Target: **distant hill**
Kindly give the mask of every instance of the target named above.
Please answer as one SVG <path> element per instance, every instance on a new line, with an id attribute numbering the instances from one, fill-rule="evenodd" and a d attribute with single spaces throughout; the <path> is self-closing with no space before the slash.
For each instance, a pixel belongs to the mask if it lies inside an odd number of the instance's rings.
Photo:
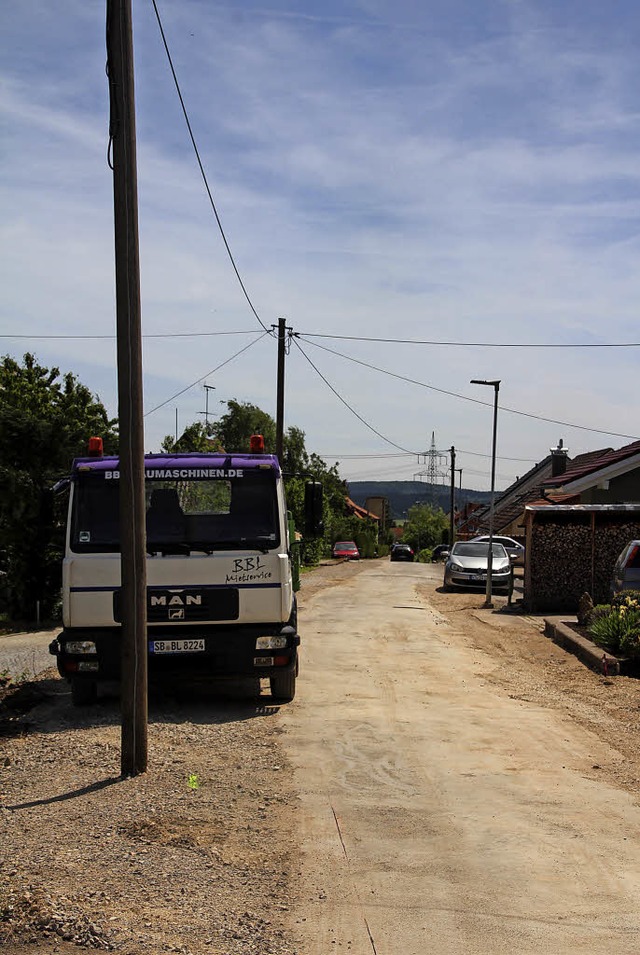
<path id="1" fill-rule="evenodd" d="M 448 513 L 450 502 L 450 488 L 444 484 L 432 485 L 417 481 L 355 481 L 347 482 L 349 497 L 360 506 L 365 506 L 366 498 L 380 496 L 388 498 L 392 519 L 402 519 L 409 508 L 416 503 L 432 503 Z M 466 489 L 459 490 L 456 486 L 455 501 L 456 509 L 469 502 L 488 503 L 491 492 Z"/>

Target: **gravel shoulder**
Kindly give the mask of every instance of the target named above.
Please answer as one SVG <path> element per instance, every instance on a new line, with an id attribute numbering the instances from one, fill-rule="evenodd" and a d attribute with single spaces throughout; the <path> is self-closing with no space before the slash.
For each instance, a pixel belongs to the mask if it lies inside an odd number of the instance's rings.
<path id="1" fill-rule="evenodd" d="M 268 693 L 247 700 L 251 687 L 224 688 L 202 697 L 149 698 L 149 772 L 132 779 L 120 779 L 120 733 L 118 699 L 104 695 L 95 707 L 72 709 L 68 685 L 50 668 L 34 682 L 10 691 L 14 699 L 0 702 L 0 945 L 10 955 L 22 955 L 26 949 L 38 955 L 69 955 L 80 947 L 131 954 L 177 952 L 187 955 L 291 955 L 295 950 L 286 920 L 296 881 L 296 796 L 281 742 L 280 707 L 271 705 Z M 309 594 L 358 572 L 358 564 L 331 564 L 304 575 L 303 594 Z"/>
<path id="2" fill-rule="evenodd" d="M 50 669 L 22 691 L 23 707 L 0 713 L 0 941 L 8 955 L 29 951 L 41 955 L 70 955 L 79 949 L 112 950 L 125 954 L 178 952 L 184 955 L 301 955 L 291 913 L 304 910 L 304 899 L 298 898 L 301 847 L 297 813 L 299 802 L 283 736 L 285 707 L 272 706 L 268 694 L 251 699 L 232 689 L 196 698 L 150 699 L 149 772 L 134 779 L 120 780 L 120 731 L 117 699 L 107 696 L 85 711 L 71 708 L 68 687 Z M 443 594 L 439 590 L 440 571 L 434 566 L 433 579 L 421 585 L 426 600 L 470 642 L 482 664 L 482 678 L 502 687 L 511 697 L 558 710 L 596 734 L 609 748 L 610 757 L 587 771 L 636 796 L 640 790 L 640 681 L 624 677 L 606 679 L 592 672 L 541 634 L 543 620 L 502 613 L 500 598 L 493 613 L 482 609 L 482 594 Z M 304 602 L 320 590 L 342 583 L 366 565 L 355 563 L 325 565 L 303 576 L 300 600 L 303 653 L 301 680 L 314 678 L 304 670 Z"/>

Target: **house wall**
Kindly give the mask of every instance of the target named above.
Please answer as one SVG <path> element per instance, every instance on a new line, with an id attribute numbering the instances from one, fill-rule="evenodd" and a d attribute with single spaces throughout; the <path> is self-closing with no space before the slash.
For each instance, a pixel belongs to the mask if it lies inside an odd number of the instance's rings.
<path id="1" fill-rule="evenodd" d="M 589 592 L 595 604 L 609 601 L 609 589 L 614 563 L 625 545 L 632 539 L 640 538 L 640 505 L 637 511 L 614 512 L 556 511 L 552 508 L 527 513 L 524 607 L 530 612 L 563 612 L 576 613 L 578 601 L 584 592 Z"/>
<path id="2" fill-rule="evenodd" d="M 629 503 L 640 502 L 640 467 L 610 480 L 608 489 L 602 489 L 597 487 L 589 488 L 579 496 L 582 504 L 613 503 Z"/>

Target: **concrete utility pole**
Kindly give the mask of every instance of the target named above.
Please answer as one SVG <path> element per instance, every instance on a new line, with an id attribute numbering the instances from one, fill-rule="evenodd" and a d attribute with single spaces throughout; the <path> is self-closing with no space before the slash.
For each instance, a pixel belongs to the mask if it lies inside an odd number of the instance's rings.
<path id="1" fill-rule="evenodd" d="M 455 466 L 456 455 L 454 446 L 451 446 L 450 451 L 450 470 L 451 474 L 450 479 L 450 518 L 449 541 L 449 547 L 453 546 L 455 530 L 455 475 L 456 471 Z"/>
<path id="2" fill-rule="evenodd" d="M 282 317 L 278 319 L 278 350 L 277 373 L 277 399 L 276 422 L 276 455 L 281 465 L 283 458 L 284 426 L 285 371 L 285 350 L 286 320 Z"/>
<path id="3" fill-rule="evenodd" d="M 492 441 L 491 485 L 490 500 L 489 529 L 487 581 L 484 608 L 493 608 L 492 597 L 493 549 L 495 498 L 495 483 L 497 436 L 497 422 L 499 391 L 501 380 L 483 380 L 473 379 L 470 383 L 478 384 L 493 387 L 494 391 L 494 399 Z"/>
<path id="4" fill-rule="evenodd" d="M 121 772 L 123 776 L 134 776 L 146 771 L 148 754 L 147 728 L 148 724 L 146 605 L 146 563 L 143 406 L 142 399 L 142 352 L 137 200 L 136 150 L 131 0 L 107 0 L 107 52 L 110 98 L 110 134 L 113 146 L 113 165 L 119 421 L 120 443 L 120 518 L 122 623 L 121 728 Z"/>

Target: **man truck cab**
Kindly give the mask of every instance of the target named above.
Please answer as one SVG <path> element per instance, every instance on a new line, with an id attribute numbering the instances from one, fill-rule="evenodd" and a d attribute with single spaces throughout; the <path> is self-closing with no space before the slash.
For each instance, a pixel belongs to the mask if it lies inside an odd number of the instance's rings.
<path id="1" fill-rule="evenodd" d="M 288 520 L 282 472 L 276 456 L 254 451 L 247 453 L 154 454 L 145 456 L 147 611 L 147 642 L 150 675 L 204 679 L 268 677 L 273 698 L 283 702 L 293 700 L 298 669 L 298 633 L 292 557 L 293 528 Z M 59 673 L 70 682 L 74 705 L 93 702 L 99 682 L 120 679 L 121 615 L 119 459 L 101 455 L 101 444 L 92 439 L 93 454 L 73 461 L 63 571 L 63 630 L 49 648 L 57 657 Z M 321 485 L 309 481 L 305 489 L 305 520 L 308 533 L 320 533 L 322 508 Z"/>

